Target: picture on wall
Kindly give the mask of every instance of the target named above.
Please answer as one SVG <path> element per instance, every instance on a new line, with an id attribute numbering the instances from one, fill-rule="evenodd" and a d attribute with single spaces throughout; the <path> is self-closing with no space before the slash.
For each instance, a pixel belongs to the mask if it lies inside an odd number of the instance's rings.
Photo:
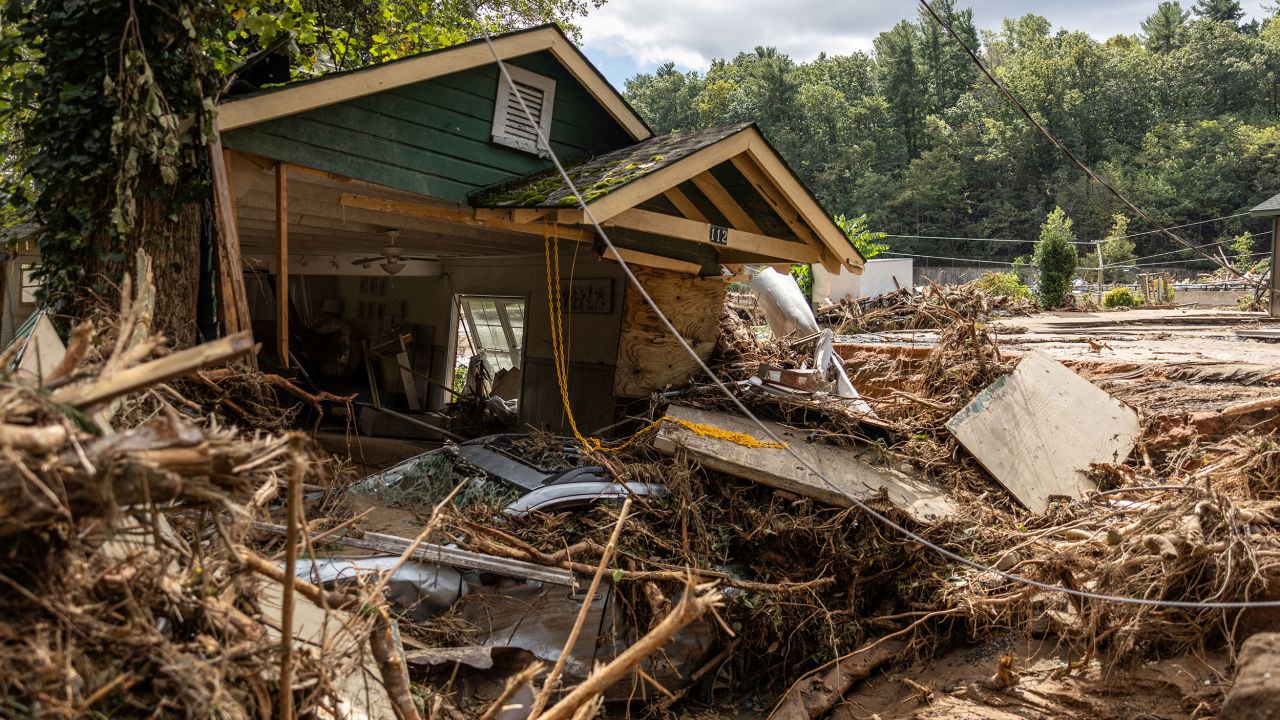
<path id="1" fill-rule="evenodd" d="M 613 310 L 613 279 L 608 278 L 574 280 L 571 286 L 569 282 L 562 283 L 561 289 L 562 301 L 570 313 L 602 314 L 611 314 Z"/>

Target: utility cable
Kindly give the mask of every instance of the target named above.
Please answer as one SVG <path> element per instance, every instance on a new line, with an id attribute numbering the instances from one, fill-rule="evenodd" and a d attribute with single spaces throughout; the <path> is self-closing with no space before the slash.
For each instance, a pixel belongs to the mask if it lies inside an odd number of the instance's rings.
<path id="1" fill-rule="evenodd" d="M 664 327 L 715 386 L 742 415 L 758 426 L 765 436 L 774 442 L 783 445 L 792 458 L 831 490 L 844 498 L 875 520 L 904 538 L 964 566 L 1014 582 L 1051 592 L 1062 593 L 1079 598 L 1148 607 L 1194 609 L 1232 609 L 1280 607 L 1280 601 L 1243 601 L 1219 602 L 1176 601 L 1102 594 L 1046 583 L 1002 570 L 976 561 L 940 546 L 907 528 L 835 485 L 806 459 L 784 442 L 731 392 L 677 330 L 639 280 L 598 221 L 550 143 L 541 124 L 530 110 L 522 95 L 516 92 L 515 97 L 527 121 L 536 131 L 540 148 L 546 151 L 561 178 L 604 245 L 612 252 L 624 274 Z M 479 28 L 505 82 L 514 88 L 511 76 L 483 22 L 476 18 Z"/>
<path id="2" fill-rule="evenodd" d="M 1063 143 L 1037 120 L 1030 112 L 985 65 L 975 52 L 955 31 L 950 25 L 940 17 L 927 0 L 918 1 L 940 26 L 964 49 L 972 61 L 996 88 L 1012 103 L 1033 126 L 1092 179 L 1096 181 L 1144 220 L 1157 228 L 1155 232 L 1165 235 L 1179 244 L 1199 253 L 1209 260 L 1233 273 L 1240 274 L 1222 259 L 1203 251 L 1168 228 L 1164 227 L 1107 181 L 1098 175 Z"/>

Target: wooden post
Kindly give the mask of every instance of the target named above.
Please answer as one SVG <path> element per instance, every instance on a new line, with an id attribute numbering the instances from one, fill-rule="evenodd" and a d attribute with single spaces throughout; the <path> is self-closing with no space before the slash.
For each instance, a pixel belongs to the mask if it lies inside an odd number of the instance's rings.
<path id="1" fill-rule="evenodd" d="M 1273 217 L 1273 228 L 1271 248 L 1272 252 L 1271 277 L 1270 317 L 1280 318 L 1280 263 L 1280 226 L 1280 215 Z"/>
<path id="2" fill-rule="evenodd" d="M 277 347 L 281 368 L 289 368 L 289 342 L 288 239 L 288 214 L 287 169 L 283 163 L 277 163 L 275 168 L 276 192 L 277 267 L 276 282 L 276 317 Z"/>
<path id="3" fill-rule="evenodd" d="M 219 287 L 219 303 L 224 335 L 251 330 L 247 298 L 243 279 L 235 204 L 235 194 L 228 169 L 230 165 L 230 151 L 224 151 L 220 141 L 210 147 L 210 157 L 214 186 L 214 200 L 217 229 L 220 280 Z M 257 370 L 257 356 L 251 351 L 246 355 L 250 365 Z"/>

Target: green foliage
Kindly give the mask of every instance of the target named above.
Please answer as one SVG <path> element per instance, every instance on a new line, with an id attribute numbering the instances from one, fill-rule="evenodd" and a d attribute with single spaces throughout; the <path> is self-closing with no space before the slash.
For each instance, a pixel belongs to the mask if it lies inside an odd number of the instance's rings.
<path id="1" fill-rule="evenodd" d="M 1146 48 L 1154 53 L 1168 53 L 1182 46 L 1185 39 L 1190 12 L 1183 9 L 1179 2 L 1166 0 L 1160 3 L 1155 12 L 1141 23 Z"/>
<path id="2" fill-rule="evenodd" d="M 1106 292 L 1103 297 L 1103 306 L 1108 308 L 1125 307 L 1136 307 L 1142 304 L 1141 298 L 1127 287 L 1119 287 Z"/>
<path id="3" fill-rule="evenodd" d="M 1032 295 L 1030 288 L 1013 272 L 998 273 L 990 272 L 983 275 L 977 282 L 978 286 L 991 295 L 1011 298 L 1021 300 L 1030 300 Z"/>
<path id="4" fill-rule="evenodd" d="M 1113 224 L 1102 244 L 1102 253 L 1104 265 L 1108 267 L 1132 265 L 1136 259 L 1134 239 L 1128 237 L 1128 218 L 1122 214 L 1115 214 L 1113 218 Z M 1104 281 L 1113 282 L 1124 274 L 1119 269 L 1109 269 L 1104 272 Z"/>
<path id="5" fill-rule="evenodd" d="M 223 19 L 225 41 L 212 48 L 224 71 L 255 49 L 267 45 L 284 33 L 292 33 L 297 73 L 304 75 L 361 67 L 467 41 L 480 34 L 480 17 L 489 33 L 499 33 L 554 21 L 580 40 L 580 31 L 572 21 L 603 5 L 605 0 L 480 0 L 474 3 L 463 0 L 442 0 L 427 3 L 416 0 L 382 0 L 374 2 L 319 0 L 231 0 L 228 7 L 229 15 Z"/>
<path id="6" fill-rule="evenodd" d="M 106 294 L 108 278 L 98 274 L 104 268 L 122 268 L 129 248 L 140 240 L 139 209 L 145 203 L 158 203 L 160 216 L 171 214 L 205 192 L 205 146 L 215 134 L 211 97 L 219 85 L 211 57 L 202 48 L 222 18 L 222 5 L 214 0 L 154 0 L 144 3 L 109 0 L 11 2 L 4 4 L 4 31 L 0 41 L 0 66 L 22 68 L 4 73 L 0 96 L 11 99 L 2 117 L 13 135 L 21 161 L 9 168 L 3 184 L 11 213 L 43 224 L 38 243 L 42 258 L 40 299 L 59 313 L 69 310 L 89 293 Z"/>
<path id="7" fill-rule="evenodd" d="M 682 72 L 671 66 L 630 78 L 626 95 L 659 133 L 755 120 L 832 214 L 868 214 L 869 226 L 904 235 L 987 238 L 1035 238 L 1045 216 L 1057 205 L 1071 212 L 1079 238 L 1091 240 L 1107 237 L 1115 214 L 1126 210 L 1037 133 L 988 82 L 979 78 L 964 52 L 930 20 L 917 18 L 888 29 L 874 40 L 875 52 L 822 56 L 803 64 L 761 49 L 714 61 L 702 71 Z M 1083 32 L 1057 31 L 1048 19 L 1035 15 L 1012 18 L 980 34 L 968 12 L 947 1 L 933 3 L 1009 87 L 1076 154 L 1165 225 L 1237 214 L 1280 185 L 1280 19 L 1269 19 L 1256 33 L 1240 31 L 1236 24 L 1188 17 L 1189 2 L 1152 2 L 1141 35 L 1098 40 Z M 1006 261 L 1026 249 L 1014 244 L 895 238 L 894 251 Z M 1178 231 L 1199 245 L 1261 226 L 1245 217 Z M 1163 253 L 1180 247 L 1156 233 L 1133 238 L 1135 256 Z"/>
<path id="8" fill-rule="evenodd" d="M 1039 240 L 1036 244 L 1033 261 L 1039 272 L 1039 280 L 1037 294 L 1041 308 L 1050 309 L 1061 306 L 1068 292 L 1077 267 L 1077 254 L 1072 243 L 1076 237 L 1072 227 L 1072 220 L 1059 208 L 1055 208 L 1042 227 Z"/>
<path id="9" fill-rule="evenodd" d="M 1235 258 L 1237 265 L 1243 265 L 1247 267 L 1252 261 L 1251 255 L 1254 251 L 1255 243 L 1253 233 L 1246 232 L 1237 236 L 1228 244 Z"/>
<path id="10" fill-rule="evenodd" d="M 1016 256 L 1011 263 L 1011 271 L 1020 283 L 1028 284 L 1031 277 L 1030 270 L 1031 266 L 1027 256 Z"/>
<path id="11" fill-rule="evenodd" d="M 889 245 L 877 242 L 886 237 L 886 233 L 878 231 L 869 231 L 867 215 L 864 214 L 850 219 L 843 215 L 838 215 L 833 218 L 836 223 L 844 233 L 849 241 L 866 260 L 890 249 Z"/>
<path id="12" fill-rule="evenodd" d="M 813 283 L 812 266 L 805 264 L 795 264 L 790 266 L 790 275 L 796 282 L 806 299 L 812 300 L 813 294 Z"/>

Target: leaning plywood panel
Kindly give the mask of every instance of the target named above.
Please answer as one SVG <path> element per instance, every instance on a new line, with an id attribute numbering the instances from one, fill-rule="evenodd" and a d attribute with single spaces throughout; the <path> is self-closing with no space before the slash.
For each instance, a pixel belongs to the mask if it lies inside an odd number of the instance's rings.
<path id="1" fill-rule="evenodd" d="M 896 506 L 918 521 L 929 522 L 954 514 L 954 505 L 940 487 L 887 466 L 885 458 L 875 448 L 847 449 L 814 444 L 807 440 L 808 432 L 770 423 L 764 423 L 788 448 L 748 447 L 707 428 L 743 434 L 765 442 L 767 437 L 755 422 L 738 416 L 671 405 L 666 415 L 677 422 L 662 423 L 654 447 L 669 454 L 682 449 L 704 466 L 772 487 L 791 492 L 839 507 L 852 506 L 851 497 L 866 501 L 883 493 Z M 701 428 L 703 433 L 696 432 L 683 423 Z M 822 476 L 816 476 L 806 468 L 806 463 Z"/>
<path id="2" fill-rule="evenodd" d="M 684 384 L 701 373 L 697 363 L 688 355 L 662 324 L 653 310 L 633 286 L 627 285 L 614 387 L 615 395 L 622 397 L 645 397 L 657 390 Z M 725 283 L 716 278 L 709 279 L 667 270 L 635 267 L 633 271 L 651 297 L 698 355 L 704 360 L 709 357 L 718 339 L 720 318 L 724 310 Z"/>
<path id="3" fill-rule="evenodd" d="M 997 380 L 948 421 L 947 427 L 957 439 L 1017 500 L 1033 511 L 1044 512 L 1052 496 L 1078 497 L 1096 487 L 1084 474 L 1092 463 L 1122 463 L 1131 451 L 1140 432 L 1139 418 L 1134 410 L 1043 353 L 1031 352 L 1020 361 L 1015 371 Z"/>

